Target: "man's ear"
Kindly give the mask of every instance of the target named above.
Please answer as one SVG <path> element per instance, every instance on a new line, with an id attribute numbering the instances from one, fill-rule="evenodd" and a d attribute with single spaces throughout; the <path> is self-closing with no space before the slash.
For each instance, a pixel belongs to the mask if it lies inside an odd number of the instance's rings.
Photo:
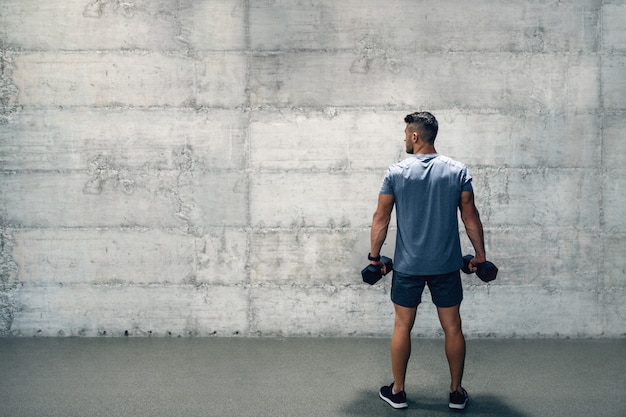
<path id="1" fill-rule="evenodd" d="M 417 131 L 414 131 L 412 134 L 412 139 L 413 143 L 417 143 L 419 140 L 419 135 Z"/>

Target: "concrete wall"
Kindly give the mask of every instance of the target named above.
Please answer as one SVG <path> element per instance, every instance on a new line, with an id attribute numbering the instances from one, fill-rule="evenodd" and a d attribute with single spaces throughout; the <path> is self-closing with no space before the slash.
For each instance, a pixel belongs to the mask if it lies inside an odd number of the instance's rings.
<path id="1" fill-rule="evenodd" d="M 195 0 L 65 0 L 61 1 L 3 0 L 0 4 L 0 334 L 17 336 L 220 335 L 388 335 L 393 327 L 388 278 L 371 288 L 359 280 L 369 247 L 369 227 L 385 167 L 403 157 L 403 116 L 413 110 L 430 110 L 440 119 L 439 152 L 466 162 L 475 180 L 477 202 L 485 225 L 489 257 L 501 267 L 498 280 L 487 286 L 475 277 L 465 277 L 464 327 L 469 336 L 622 336 L 626 334 L 625 221 L 626 5 L 625 0 L 508 1 L 414 0 Z M 415 334 L 429 336 L 440 334 L 431 302 L 421 307 Z M 394 241 L 392 232 L 383 253 L 391 256 Z M 463 234 L 464 251 L 472 247 Z"/>

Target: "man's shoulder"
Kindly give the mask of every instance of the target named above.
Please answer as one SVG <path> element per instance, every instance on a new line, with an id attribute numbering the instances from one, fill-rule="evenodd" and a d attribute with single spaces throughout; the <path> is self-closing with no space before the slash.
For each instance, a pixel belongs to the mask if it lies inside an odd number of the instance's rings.
<path id="1" fill-rule="evenodd" d="M 443 155 L 439 154 L 437 158 L 438 161 L 461 169 L 466 168 L 466 164 L 463 163 L 448 156 Z"/>
<path id="2" fill-rule="evenodd" d="M 445 166 L 454 171 L 458 171 L 467 170 L 467 165 L 448 156 L 439 154 L 429 154 L 427 155 L 413 155 L 398 162 L 391 164 L 388 168 L 388 174 L 399 174 L 412 167 L 415 164 L 420 161 L 428 165 L 436 164 L 435 165 Z"/>
<path id="3" fill-rule="evenodd" d="M 409 158 L 404 159 L 391 164 L 388 167 L 389 172 L 400 171 L 407 167 L 411 165 L 412 162 L 414 162 L 414 158 L 413 157 L 409 157 Z"/>
<path id="4" fill-rule="evenodd" d="M 454 159 L 448 156 L 440 154 L 427 154 L 423 155 L 413 155 L 398 162 L 394 163 L 389 166 L 390 169 L 400 169 L 405 168 L 412 165 L 417 161 L 447 164 L 460 167 L 464 167 L 467 165 L 462 162 Z"/>

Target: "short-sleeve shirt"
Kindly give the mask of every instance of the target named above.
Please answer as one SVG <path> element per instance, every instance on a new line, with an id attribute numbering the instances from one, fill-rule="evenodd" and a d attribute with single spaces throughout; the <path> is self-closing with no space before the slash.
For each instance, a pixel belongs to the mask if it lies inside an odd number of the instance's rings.
<path id="1" fill-rule="evenodd" d="M 448 157 L 438 154 L 417 154 L 389 167 L 384 177 L 380 193 L 394 195 L 397 224 L 397 234 L 394 258 L 394 270 L 408 275 L 430 275 L 443 274 L 459 269 L 463 266 L 458 226 L 458 209 L 462 191 L 472 191 L 472 178 L 468 173 L 465 165 Z"/>

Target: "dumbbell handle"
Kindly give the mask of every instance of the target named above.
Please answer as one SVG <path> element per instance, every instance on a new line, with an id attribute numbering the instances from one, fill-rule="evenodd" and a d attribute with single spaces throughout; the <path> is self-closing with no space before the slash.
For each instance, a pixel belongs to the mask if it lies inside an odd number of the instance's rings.
<path id="1" fill-rule="evenodd" d="M 363 281 L 371 285 L 375 284 L 379 280 L 383 277 L 382 266 L 377 265 L 369 264 L 361 272 Z M 385 275 L 392 271 L 393 267 L 392 261 L 389 257 L 382 256 L 381 259 L 385 266 Z"/>
<path id="2" fill-rule="evenodd" d="M 495 280 L 498 272 L 498 268 L 493 263 L 489 261 L 484 262 L 476 265 L 477 269 L 476 274 L 481 280 L 485 282 L 489 282 Z M 463 258 L 463 264 L 462 270 L 467 274 L 471 274 L 472 272 L 469 268 L 470 261 L 475 257 L 471 255 L 465 255 Z"/>

